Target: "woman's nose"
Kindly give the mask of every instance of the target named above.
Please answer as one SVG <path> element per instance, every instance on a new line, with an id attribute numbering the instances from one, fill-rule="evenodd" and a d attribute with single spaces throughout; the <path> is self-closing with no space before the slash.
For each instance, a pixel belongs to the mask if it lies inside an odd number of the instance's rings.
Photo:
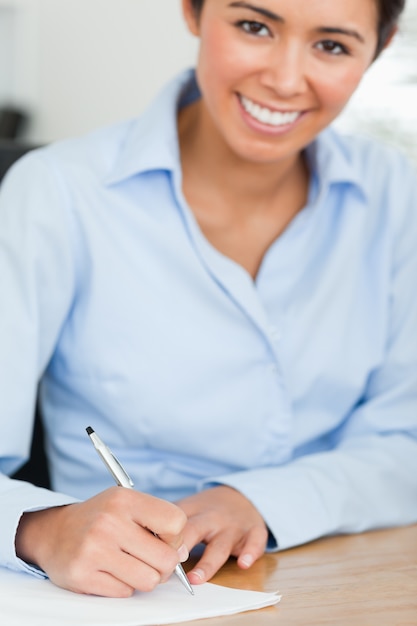
<path id="1" fill-rule="evenodd" d="M 307 84 L 307 60 L 305 51 L 302 46 L 292 43 L 288 43 L 280 42 L 277 46 L 271 49 L 262 72 L 262 81 L 263 85 L 275 91 L 278 96 L 286 98 L 301 94 L 306 90 Z"/>

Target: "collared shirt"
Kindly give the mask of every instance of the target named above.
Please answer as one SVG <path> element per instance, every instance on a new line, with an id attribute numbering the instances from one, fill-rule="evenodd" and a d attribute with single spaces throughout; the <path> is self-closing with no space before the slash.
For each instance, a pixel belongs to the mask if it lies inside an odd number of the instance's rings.
<path id="1" fill-rule="evenodd" d="M 255 281 L 241 266 L 217 251 L 205 237 L 183 195 L 176 121 L 178 107 L 198 96 L 192 72 L 173 81 L 140 118 L 32 152 L 14 167 L 2 185 L 0 197 L 0 425 L 0 469 L 11 474 L 28 455 L 33 411 L 39 381 L 55 494 L 2 477 L 0 484 L 1 503 L 0 562 L 11 567 L 25 567 L 14 555 L 13 538 L 21 511 L 87 498 L 113 484 L 84 431 L 91 425 L 125 465 L 137 488 L 172 501 L 215 483 L 227 484 L 243 492 L 258 507 L 280 549 L 326 535 L 417 521 L 417 192 L 414 172 L 403 158 L 366 140 L 343 139 L 328 129 L 306 151 L 312 175 L 308 203 L 266 253 Z"/>

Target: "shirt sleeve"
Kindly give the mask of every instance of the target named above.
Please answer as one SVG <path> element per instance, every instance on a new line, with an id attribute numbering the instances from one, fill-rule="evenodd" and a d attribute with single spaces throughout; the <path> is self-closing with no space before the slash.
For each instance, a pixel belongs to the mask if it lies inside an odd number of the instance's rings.
<path id="1" fill-rule="evenodd" d="M 250 499 L 262 514 L 275 540 L 270 542 L 270 549 L 283 549 L 305 543 L 325 535 L 360 532 L 373 529 L 417 522 L 417 222 L 417 193 L 414 171 L 405 170 L 396 178 L 398 205 L 392 208 L 392 227 L 391 276 L 388 294 L 390 314 L 383 363 L 370 374 L 365 391 L 361 400 L 339 428 L 338 444 L 331 450 L 297 458 L 283 466 L 257 469 L 214 478 L 203 483 L 203 487 L 216 483 L 226 484 L 240 491 Z"/>
<path id="2" fill-rule="evenodd" d="M 32 569 L 16 557 L 14 541 L 19 519 L 23 512 L 73 502 L 73 498 L 35 487 L 29 484 L 7 478 L 28 459 L 33 427 L 33 418 L 38 382 L 50 359 L 62 325 L 70 306 L 75 286 L 75 267 L 73 262 L 74 228 L 68 208 L 68 195 L 61 180 L 45 157 L 44 150 L 39 150 L 27 155 L 12 168 L 1 185 L 0 194 L 0 282 L 2 295 L 0 305 L 0 497 L 1 504 L 0 564 L 17 569 Z"/>

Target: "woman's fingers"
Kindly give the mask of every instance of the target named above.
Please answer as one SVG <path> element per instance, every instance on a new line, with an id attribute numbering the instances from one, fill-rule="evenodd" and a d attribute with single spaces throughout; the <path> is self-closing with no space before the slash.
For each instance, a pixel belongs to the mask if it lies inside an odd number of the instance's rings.
<path id="1" fill-rule="evenodd" d="M 263 555 L 265 549 L 267 534 L 262 528 L 254 527 L 242 537 L 242 533 L 237 530 L 233 533 L 227 530 L 220 531 L 218 535 L 208 541 L 202 557 L 188 574 L 191 584 L 198 584 L 210 580 L 214 575 L 224 564 L 230 556 L 236 556 L 238 565 L 243 569 L 247 569 L 253 565 L 253 563 Z"/>
<path id="2" fill-rule="evenodd" d="M 233 555 L 237 557 L 237 565 L 243 569 L 247 569 L 264 554 L 268 538 L 268 532 L 266 527 L 255 526 L 248 533 L 242 546 L 237 554 Z"/>
<path id="3" fill-rule="evenodd" d="M 188 514 L 188 522 L 184 532 L 185 542 L 190 548 L 202 542 L 206 544 L 203 555 L 196 565 L 188 574 L 191 584 L 198 584 L 209 580 L 231 556 L 236 556 L 240 567 L 247 569 L 264 553 L 268 536 L 267 528 L 262 517 L 254 506 L 244 495 L 229 487 L 218 486 L 185 499 L 177 504 Z"/>
<path id="4" fill-rule="evenodd" d="M 198 584 L 210 580 L 228 559 L 233 552 L 233 548 L 237 535 L 229 530 L 224 530 L 208 541 L 202 557 L 188 574 L 189 579 L 191 584 Z"/>

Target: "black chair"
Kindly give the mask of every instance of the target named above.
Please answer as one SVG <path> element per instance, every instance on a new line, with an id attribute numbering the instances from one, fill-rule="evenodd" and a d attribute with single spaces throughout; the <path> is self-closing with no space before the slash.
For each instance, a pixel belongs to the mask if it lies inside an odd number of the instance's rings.
<path id="1" fill-rule="evenodd" d="M 35 417 L 34 428 L 32 439 L 31 450 L 29 460 L 11 477 L 16 479 L 26 481 L 38 486 L 47 488 L 51 487 L 48 463 L 45 451 L 44 442 L 44 430 L 39 409 L 37 408 Z"/>
<path id="2" fill-rule="evenodd" d="M 20 134 L 27 120 L 25 112 L 15 107 L 5 106 L 0 107 L 0 139 L 16 139 Z"/>
<path id="3" fill-rule="evenodd" d="M 37 407 L 31 449 L 30 460 L 14 474 L 13 478 L 27 481 L 39 486 L 50 488 L 50 481 L 46 455 L 44 447 L 44 432 L 39 407 Z M 8 169 L 16 160 L 36 146 L 25 145 L 12 141 L 0 140 L 0 182 Z"/>

